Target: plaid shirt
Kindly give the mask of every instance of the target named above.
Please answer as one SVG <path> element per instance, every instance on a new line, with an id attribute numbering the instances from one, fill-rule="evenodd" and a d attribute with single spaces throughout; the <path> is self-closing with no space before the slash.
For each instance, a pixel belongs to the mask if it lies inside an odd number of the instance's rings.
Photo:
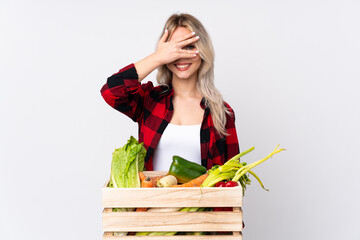
<path id="1" fill-rule="evenodd" d="M 147 151 L 145 159 L 145 168 L 151 172 L 153 169 L 153 164 L 152 157 L 161 136 L 171 119 L 173 112 L 172 98 L 174 93 L 172 86 L 168 88 L 161 86 L 154 87 L 152 82 L 141 84 L 138 80 L 138 75 L 136 71 L 135 65 L 132 63 L 123 68 L 117 73 L 108 78 L 106 84 L 101 88 L 101 93 L 105 101 L 112 107 L 130 117 L 133 121 L 138 123 L 139 129 L 139 142 L 143 142 Z M 204 97 L 199 105 L 204 109 L 204 115 L 201 127 L 200 135 L 201 157 L 202 165 L 209 169 L 214 165 L 222 165 L 230 158 L 239 153 L 239 145 L 235 125 L 235 114 L 228 104 L 224 102 L 233 114 L 231 116 L 227 115 L 226 130 L 229 135 L 224 137 L 220 136 L 214 127 L 209 108 L 204 105 Z"/>

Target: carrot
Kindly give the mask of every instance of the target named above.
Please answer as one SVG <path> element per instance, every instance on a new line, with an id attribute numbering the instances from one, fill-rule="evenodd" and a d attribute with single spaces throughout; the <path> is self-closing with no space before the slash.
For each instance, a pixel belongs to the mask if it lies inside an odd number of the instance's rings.
<path id="1" fill-rule="evenodd" d="M 174 187 L 200 187 L 203 182 L 204 182 L 208 175 L 207 173 L 206 173 L 202 175 L 197 178 L 194 179 L 188 182 L 183 184 L 171 186 Z"/>
<path id="2" fill-rule="evenodd" d="M 146 212 L 148 209 L 149 208 L 136 208 L 136 212 Z"/>
<path id="3" fill-rule="evenodd" d="M 157 181 L 162 178 L 168 175 L 166 173 L 165 175 L 153 177 L 148 177 L 152 179 L 154 187 L 157 185 Z M 146 178 L 146 177 L 143 172 L 139 172 L 139 176 L 142 183 Z"/>
<path id="4" fill-rule="evenodd" d="M 151 177 L 146 177 L 143 172 L 139 172 L 139 176 L 141 181 L 141 187 L 144 188 L 155 187 L 156 185 L 154 183 L 153 179 L 149 178 Z M 138 208 L 137 207 L 136 212 L 145 212 L 149 209 L 147 208 Z"/>
<path id="5" fill-rule="evenodd" d="M 142 183 L 146 177 L 143 172 L 139 172 L 139 176 Z"/>
<path id="6" fill-rule="evenodd" d="M 142 182 L 142 183 L 141 187 L 144 188 L 155 187 L 153 180 L 149 177 L 146 177 Z"/>

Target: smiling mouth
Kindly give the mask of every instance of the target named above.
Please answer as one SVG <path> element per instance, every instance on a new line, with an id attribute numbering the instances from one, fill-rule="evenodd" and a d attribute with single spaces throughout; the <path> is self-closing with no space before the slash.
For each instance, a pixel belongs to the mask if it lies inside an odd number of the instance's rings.
<path id="1" fill-rule="evenodd" d="M 180 71 L 183 71 L 188 70 L 191 64 L 192 63 L 187 63 L 189 64 L 174 64 L 176 68 Z"/>

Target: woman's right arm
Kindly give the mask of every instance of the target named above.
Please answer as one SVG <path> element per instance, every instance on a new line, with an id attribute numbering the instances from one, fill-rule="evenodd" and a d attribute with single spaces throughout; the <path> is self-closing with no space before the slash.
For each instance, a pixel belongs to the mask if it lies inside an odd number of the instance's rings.
<path id="1" fill-rule="evenodd" d="M 137 62 L 129 64 L 121 69 L 119 71 L 108 78 L 106 84 L 102 87 L 101 92 L 103 98 L 110 106 L 130 117 L 133 121 L 138 122 L 141 117 L 143 110 L 145 99 L 148 93 L 152 90 L 153 86 L 152 81 L 145 84 L 140 84 L 141 81 L 154 70 L 161 65 L 161 62 L 155 52 L 154 53 Z"/>
<path id="2" fill-rule="evenodd" d="M 153 87 L 152 82 L 149 82 L 145 84 L 140 85 L 139 77 L 136 69 L 134 63 L 132 63 L 120 69 L 119 71 L 108 78 L 106 83 L 101 89 L 101 94 L 104 99 L 110 106 L 119 111 L 130 117 L 133 121 L 138 122 L 140 119 L 143 109 L 145 99 L 148 92 L 150 92 Z"/>
<path id="3" fill-rule="evenodd" d="M 112 107 L 128 116 L 134 121 L 138 122 L 142 115 L 145 99 L 153 87 L 152 81 L 142 84 L 140 82 L 153 71 L 160 66 L 174 61 L 180 58 L 188 58 L 195 57 L 196 52 L 193 50 L 184 50 L 183 47 L 198 40 L 198 39 L 191 34 L 185 35 L 184 38 L 176 42 L 174 41 L 165 41 L 169 32 L 166 31 L 163 35 L 158 44 L 156 52 L 135 63 L 132 63 L 124 67 L 107 79 L 107 83 L 101 88 L 101 93 L 105 101 Z"/>
<path id="4" fill-rule="evenodd" d="M 187 50 L 181 49 L 185 46 L 198 40 L 199 38 L 195 36 L 194 37 L 195 33 L 191 33 L 183 36 L 183 38 L 176 42 L 174 41 L 170 41 L 166 42 L 168 35 L 168 31 L 165 31 L 163 35 L 159 41 L 156 52 L 137 62 L 135 64 L 136 69 L 139 77 L 139 81 L 141 81 L 148 75 L 157 68 L 165 64 L 173 62 L 180 58 L 191 58 L 195 57 L 198 51 L 192 50 Z"/>
<path id="5" fill-rule="evenodd" d="M 152 54 L 139 61 L 134 64 L 138 75 L 138 81 L 140 82 L 153 71 L 157 68 L 163 65 L 161 58 L 155 53 Z"/>

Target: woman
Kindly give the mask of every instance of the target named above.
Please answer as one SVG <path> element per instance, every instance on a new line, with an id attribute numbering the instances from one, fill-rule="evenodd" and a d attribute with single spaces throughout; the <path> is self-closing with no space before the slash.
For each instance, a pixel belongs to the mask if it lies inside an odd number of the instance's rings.
<path id="1" fill-rule="evenodd" d="M 147 152 L 145 159 L 145 166 L 146 170 L 165 171 L 169 169 L 174 154 L 194 162 L 201 164 L 209 170 L 214 164 L 221 165 L 239 152 L 239 147 L 235 124 L 235 115 L 230 106 L 224 101 L 214 85 L 214 52 L 210 38 L 202 24 L 194 16 L 187 14 L 173 14 L 166 22 L 155 52 L 136 63 L 132 63 L 124 67 L 117 73 L 108 78 L 107 82 L 101 90 L 102 96 L 109 105 L 128 116 L 134 121 L 138 123 L 139 129 L 139 142 L 143 142 Z M 154 87 L 151 81 L 141 85 L 141 81 L 155 69 L 158 69 L 157 78 L 159 86 Z"/>

